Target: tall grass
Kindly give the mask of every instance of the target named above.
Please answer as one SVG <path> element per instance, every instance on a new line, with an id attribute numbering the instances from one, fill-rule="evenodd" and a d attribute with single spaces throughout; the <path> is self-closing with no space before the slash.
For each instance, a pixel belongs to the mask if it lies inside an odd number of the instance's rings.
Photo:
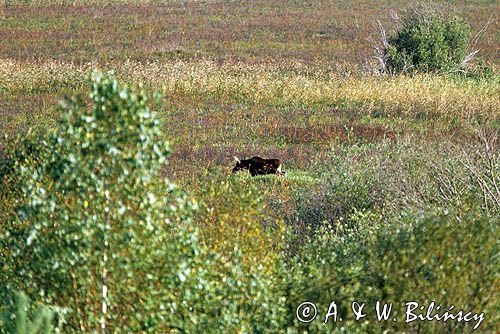
<path id="1" fill-rule="evenodd" d="M 497 95 L 500 85 L 498 78 L 488 82 L 455 81 L 445 77 L 427 75 L 403 76 L 392 78 L 358 77 L 345 77 L 332 72 L 322 71 L 318 73 L 299 63 L 256 65 L 240 63 L 220 65 L 211 61 L 183 62 L 185 61 L 144 63 L 128 61 L 102 65 L 114 68 L 119 76 L 130 82 L 142 82 L 148 86 L 162 89 L 167 96 L 212 97 L 228 102 L 282 106 L 291 104 L 297 107 L 311 107 L 319 104 L 335 106 L 342 105 L 357 107 L 367 114 L 378 112 L 388 115 L 414 117 L 423 114 L 466 119 L 473 117 L 482 117 L 497 118 L 500 113 L 500 102 Z M 8 93 L 23 92 L 41 93 L 67 87 L 78 88 L 83 84 L 91 71 L 99 65 L 95 63 L 78 65 L 62 62 L 45 62 L 41 63 L 25 62 L 4 59 L 0 61 L 0 90 Z"/>

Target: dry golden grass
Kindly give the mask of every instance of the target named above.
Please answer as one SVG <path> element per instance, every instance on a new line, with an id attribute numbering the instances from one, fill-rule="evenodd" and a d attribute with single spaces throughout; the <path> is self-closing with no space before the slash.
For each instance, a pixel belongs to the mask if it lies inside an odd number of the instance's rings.
<path id="1" fill-rule="evenodd" d="M 129 61 L 106 64 L 101 68 L 113 68 L 118 76 L 131 83 L 141 82 L 153 89 L 159 89 L 166 95 L 216 98 L 221 101 L 276 106 L 291 105 L 299 107 L 308 107 L 316 105 L 343 105 L 357 107 L 367 114 L 378 113 L 385 115 L 413 117 L 421 115 L 433 115 L 466 119 L 478 117 L 499 118 L 500 100 L 498 96 L 500 85 L 499 81 L 479 82 L 451 80 L 447 77 L 427 75 L 388 77 L 355 76 L 349 77 L 326 71 L 313 72 L 310 68 L 299 63 L 276 63 L 261 65 L 238 63 L 228 63 L 221 65 L 211 61 L 202 60 L 193 62 L 182 61 L 141 63 Z M 0 59 L 0 90 L 4 92 L 48 92 L 69 87 L 77 88 L 83 85 L 92 71 L 98 67 L 97 63 L 78 65 L 62 62 L 23 62 Z"/>

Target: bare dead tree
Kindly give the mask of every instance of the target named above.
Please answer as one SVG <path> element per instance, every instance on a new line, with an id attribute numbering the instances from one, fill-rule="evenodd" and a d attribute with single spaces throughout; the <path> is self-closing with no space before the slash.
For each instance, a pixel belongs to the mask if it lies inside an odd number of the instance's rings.
<path id="1" fill-rule="evenodd" d="M 370 38 L 370 41 L 373 46 L 374 53 L 375 54 L 371 57 L 378 61 L 380 71 L 383 73 L 387 73 L 387 59 L 386 50 L 388 49 L 389 45 L 386 31 L 381 22 L 377 20 L 379 31 L 379 38 L 377 42 L 373 42 Z"/>
<path id="2" fill-rule="evenodd" d="M 459 66 L 461 68 L 465 67 L 468 63 L 474 59 L 479 52 L 481 50 L 476 48 L 479 40 L 481 36 L 485 33 L 490 25 L 491 24 L 495 21 L 494 19 L 490 19 L 475 35 L 471 40 L 468 45 L 467 48 L 467 53 L 466 55 L 461 62 Z"/>

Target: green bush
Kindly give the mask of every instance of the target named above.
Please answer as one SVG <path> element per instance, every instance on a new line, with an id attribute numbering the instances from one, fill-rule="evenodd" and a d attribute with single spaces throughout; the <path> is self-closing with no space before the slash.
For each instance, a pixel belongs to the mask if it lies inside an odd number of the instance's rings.
<path id="1" fill-rule="evenodd" d="M 236 247 L 246 255 L 244 261 L 249 267 L 261 265 L 264 271 L 275 270 L 274 265 L 282 240 L 283 227 L 281 221 L 268 221 L 272 215 L 272 211 L 266 204 L 264 197 L 267 191 L 267 184 L 262 185 L 257 182 L 255 178 L 250 179 L 236 176 L 230 179 L 212 176 L 203 181 L 203 186 L 195 194 L 200 200 L 200 209 L 193 215 L 193 221 L 199 228 L 202 239 L 209 248 L 224 254 L 230 252 Z"/>
<path id="2" fill-rule="evenodd" d="M 14 223 L 18 213 L 15 209 L 25 202 L 25 198 L 22 191 L 22 178 L 20 170 L 21 165 L 37 165 L 43 155 L 46 148 L 43 144 L 43 134 L 31 131 L 15 138 L 4 137 L 5 146 L 0 154 L 0 236 L 7 236 Z M 0 238 L 0 266 L 13 257 L 13 250 L 7 242 L 8 238 Z M 0 270 L 0 282 L 5 271 Z M 0 286 L 0 293 L 5 287 Z"/>
<path id="3" fill-rule="evenodd" d="M 347 332 L 355 333 L 411 332 L 420 333 L 452 333 L 472 330 L 472 325 L 455 322 L 422 322 L 405 324 L 405 302 L 414 301 L 428 305 L 432 300 L 446 308 L 452 304 L 459 308 L 487 314 L 487 318 L 480 326 L 481 331 L 490 332 L 497 328 L 500 319 L 497 314 L 498 300 L 495 296 L 495 282 L 498 278 L 498 233 L 498 227 L 492 219 L 487 219 L 474 209 L 465 208 L 456 213 L 452 213 L 422 217 L 410 214 L 388 227 L 373 229 L 372 217 L 366 217 L 362 226 L 371 232 L 360 234 L 358 230 L 329 231 L 325 228 L 301 250 L 301 257 L 291 262 L 289 303 L 291 311 L 304 300 L 315 301 L 322 316 L 310 324 L 301 326 L 297 321 L 296 326 L 306 328 L 311 333 Z M 392 302 L 397 322 L 392 321 L 378 322 L 373 311 L 377 300 L 384 302 Z M 329 304 L 333 299 L 337 302 L 343 322 L 331 323 L 326 327 L 322 322 Z M 360 321 L 354 321 L 350 305 L 351 301 L 366 302 L 367 317 Z"/>
<path id="4" fill-rule="evenodd" d="M 263 177 L 260 179 L 237 175 L 229 178 L 225 175 L 211 175 L 197 179 L 202 184 L 195 192 L 195 197 L 199 198 L 200 208 L 193 215 L 193 222 L 199 229 L 201 242 L 213 253 L 217 253 L 219 265 L 212 267 L 212 282 L 206 298 L 217 298 L 210 303 L 213 309 L 212 316 L 204 327 L 203 332 L 254 333 L 275 333 L 283 330 L 291 317 L 286 311 L 283 290 L 282 266 L 280 250 L 282 241 L 282 224 L 278 221 L 268 221 L 270 216 L 265 201 L 267 179 Z"/>
<path id="5" fill-rule="evenodd" d="M 477 81 L 483 81 L 490 82 L 493 84 L 500 81 L 500 75 L 497 74 L 492 66 L 480 59 L 479 58 L 475 65 L 471 67 L 464 73 L 458 73 L 457 76 L 459 78 L 471 79 Z"/>
<path id="6" fill-rule="evenodd" d="M 464 58 L 467 54 L 467 49 L 471 35 L 471 29 L 469 23 L 457 17 L 447 18 L 431 9 L 419 9 L 406 13 L 402 18 L 403 27 L 393 36 L 388 39 L 388 45 L 385 52 L 387 70 L 392 73 L 411 72 L 415 71 L 422 72 L 448 72 L 459 68 Z"/>
<path id="7" fill-rule="evenodd" d="M 314 239 L 316 234 L 326 230 L 330 234 L 342 236 L 347 229 L 356 239 L 348 253 L 355 257 L 359 250 L 355 243 L 365 243 L 365 238 L 382 228 L 396 231 L 399 227 L 402 215 L 409 211 L 442 211 L 463 206 L 472 201 L 477 204 L 481 214 L 493 220 L 499 216 L 498 198 L 495 194 L 494 180 L 499 170 L 498 160 L 494 143 L 490 143 L 489 149 L 475 142 L 457 147 L 446 144 L 423 145 L 421 141 L 413 140 L 401 140 L 397 143 L 386 141 L 375 144 L 349 145 L 338 147 L 327 162 L 330 167 L 329 171 L 322 174 L 320 184 L 294 192 L 293 205 L 287 204 L 292 210 L 287 221 L 289 228 L 292 232 L 287 240 L 286 249 L 288 257 L 300 257 L 310 244 L 312 249 L 305 251 L 319 257 Z"/>

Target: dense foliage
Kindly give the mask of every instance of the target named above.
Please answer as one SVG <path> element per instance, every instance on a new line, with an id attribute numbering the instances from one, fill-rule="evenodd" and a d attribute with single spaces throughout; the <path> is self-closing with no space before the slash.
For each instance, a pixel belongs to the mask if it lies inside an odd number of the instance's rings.
<path id="1" fill-rule="evenodd" d="M 304 257 L 293 267 L 290 301 L 292 305 L 297 305 L 303 300 L 314 300 L 324 315 L 331 301 L 336 300 L 344 320 L 341 324 L 331 321 L 328 327 L 320 321 L 312 322 L 308 328 L 311 332 L 330 333 L 333 325 L 336 332 L 362 333 L 397 332 L 408 331 L 422 333 L 452 333 L 472 329 L 471 325 L 437 322 L 404 323 L 404 302 L 415 301 L 425 305 L 433 301 L 440 305 L 463 305 L 470 309 L 485 311 L 489 318 L 480 328 L 484 333 L 498 328 L 499 318 L 494 311 L 498 304 L 494 285 L 499 276 L 494 268 L 499 265 L 497 255 L 499 245 L 497 238 L 499 231 L 493 220 L 488 220 L 474 213 L 457 216 L 454 212 L 427 218 L 409 216 L 401 219 L 397 230 L 380 229 L 374 230 L 373 226 L 377 224 L 377 217 L 368 217 L 363 222 L 362 228 L 370 231 L 361 232 L 356 228 L 344 230 L 342 234 L 323 231 L 311 242 L 305 245 L 306 249 L 301 252 Z M 368 311 L 367 318 L 355 322 L 350 308 L 352 301 L 367 303 L 366 309 L 374 310 L 376 301 L 393 302 L 394 316 L 400 320 L 378 323 L 373 312 Z"/>
<path id="2" fill-rule="evenodd" d="M 463 66 L 462 62 L 467 54 L 467 50 L 471 37 L 471 29 L 468 22 L 457 17 L 448 18 L 428 8 L 409 11 L 401 18 L 402 28 L 393 36 L 388 39 L 388 44 L 385 51 L 387 59 L 387 70 L 392 73 L 409 72 L 448 72 L 459 69 Z"/>
<path id="3" fill-rule="evenodd" d="M 408 330 L 425 333 L 450 333 L 463 330 L 457 324 L 429 323 L 422 322 L 415 326 L 408 327 L 400 323 L 386 322 L 379 324 L 372 313 L 367 321 L 354 322 L 349 302 L 356 299 L 367 303 L 367 308 L 373 310 L 377 300 L 390 301 L 399 312 L 397 319 L 403 317 L 404 301 L 415 300 L 425 304 L 433 300 L 442 305 L 449 305 L 455 300 L 472 309 L 484 310 L 490 316 L 481 329 L 486 332 L 498 327 L 499 321 L 493 310 L 499 305 L 492 283 L 497 278 L 498 226 L 500 192 L 493 191 L 489 194 L 486 188 L 495 189 L 494 181 L 500 169 L 497 151 L 489 151 L 475 145 L 456 148 L 440 145 L 423 147 L 411 142 L 401 142 L 396 145 L 387 143 L 343 146 L 332 155 L 331 168 L 316 186 L 310 186 L 306 192 L 302 188 L 294 194 L 297 206 L 290 218 L 293 226 L 316 226 L 305 239 L 303 229 L 292 239 L 297 257 L 294 261 L 292 277 L 300 282 L 289 285 L 298 288 L 288 296 L 291 305 L 297 305 L 303 300 L 318 301 L 318 309 L 324 312 L 333 299 L 341 303 L 340 311 L 348 320 L 335 325 L 338 330 L 342 327 L 349 332 L 371 333 L 385 330 L 398 332 Z M 321 322 L 315 321 L 308 326 L 319 332 L 331 332 L 331 327 L 325 328 Z"/>
<path id="4" fill-rule="evenodd" d="M 54 315 L 53 311 L 45 307 L 39 307 L 34 313 L 33 319 L 30 319 L 29 314 L 29 305 L 27 297 L 24 293 L 16 293 L 16 313 L 10 317 L 3 323 L 4 327 L 9 332 L 17 334 L 49 334 L 54 333 L 53 321 Z"/>

